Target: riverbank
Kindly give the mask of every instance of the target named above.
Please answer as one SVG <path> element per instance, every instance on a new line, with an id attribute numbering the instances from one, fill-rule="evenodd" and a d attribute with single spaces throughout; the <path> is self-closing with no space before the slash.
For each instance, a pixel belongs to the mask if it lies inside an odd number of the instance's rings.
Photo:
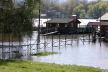
<path id="1" fill-rule="evenodd" d="M 102 72 L 102 70 L 97 68 L 90 67 L 80 66 L 65 65 L 52 64 L 48 63 L 36 62 L 27 61 L 15 60 L 0 60 L 0 72 Z"/>

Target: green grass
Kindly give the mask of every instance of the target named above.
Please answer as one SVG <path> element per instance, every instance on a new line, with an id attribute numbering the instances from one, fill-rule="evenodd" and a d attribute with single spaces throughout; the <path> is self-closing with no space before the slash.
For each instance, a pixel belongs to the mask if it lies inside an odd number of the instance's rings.
<path id="1" fill-rule="evenodd" d="M 40 52 L 32 55 L 37 56 L 46 56 L 55 54 L 59 54 L 56 52 Z"/>
<path id="2" fill-rule="evenodd" d="M 100 69 L 95 68 L 91 67 L 79 66 L 65 65 L 52 64 L 48 63 L 34 62 L 28 61 L 14 60 L 0 60 L 0 72 L 102 72 L 102 70 Z"/>

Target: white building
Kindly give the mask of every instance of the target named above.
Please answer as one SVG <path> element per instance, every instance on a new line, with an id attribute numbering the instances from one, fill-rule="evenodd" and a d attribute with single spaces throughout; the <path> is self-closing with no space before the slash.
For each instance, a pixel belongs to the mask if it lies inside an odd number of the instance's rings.
<path id="1" fill-rule="evenodd" d="M 82 28 L 87 27 L 88 23 L 91 22 L 100 22 L 96 19 L 79 19 L 80 23 L 81 22 L 78 27 L 84 27 Z"/>
<path id="2" fill-rule="evenodd" d="M 41 17 L 40 22 L 40 27 L 46 27 L 46 22 L 52 19 L 42 19 Z M 35 19 L 33 20 L 34 22 L 33 26 L 36 27 L 38 27 L 39 23 L 39 19 Z"/>

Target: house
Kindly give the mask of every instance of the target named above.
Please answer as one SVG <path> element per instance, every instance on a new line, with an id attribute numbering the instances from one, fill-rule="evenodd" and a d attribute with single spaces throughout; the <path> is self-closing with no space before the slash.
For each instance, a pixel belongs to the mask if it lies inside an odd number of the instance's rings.
<path id="1" fill-rule="evenodd" d="M 90 22 L 88 23 L 88 27 L 90 27 L 94 30 L 92 31 L 99 32 L 100 30 L 100 25 L 99 27 L 100 22 L 96 21 L 98 22 Z"/>
<path id="2" fill-rule="evenodd" d="M 93 29 L 91 22 L 92 23 L 98 22 L 97 19 L 77 19 L 81 22 L 78 27 L 79 28 L 79 32 L 82 33 L 90 33 L 94 30 Z"/>
<path id="3" fill-rule="evenodd" d="M 99 22 L 96 18 L 94 21 L 90 21 L 87 26 L 87 27 L 91 27 L 92 28 L 96 31 L 99 31 L 100 29 L 100 25 L 99 27 L 100 23 L 100 20 Z"/>
<path id="4" fill-rule="evenodd" d="M 78 25 L 79 21 L 77 20 L 72 19 L 68 18 L 56 18 L 52 19 L 46 22 L 46 27 L 49 28 L 55 27 L 56 28 L 65 28 L 63 27 L 67 28 L 65 27 L 71 27 L 78 28 Z"/>
<path id="5" fill-rule="evenodd" d="M 76 29 L 77 31 L 78 25 L 80 22 L 78 19 L 72 18 L 55 18 L 53 19 L 52 19 L 46 22 L 46 26 L 47 30 L 51 30 L 47 32 L 49 32 L 52 31 L 50 32 L 54 31 L 58 31 L 58 33 L 63 34 L 69 33 L 67 34 L 75 32 Z"/>
<path id="6" fill-rule="evenodd" d="M 100 33 L 103 35 L 101 36 L 105 36 L 107 31 L 108 31 L 108 13 L 105 13 L 104 15 L 99 18 L 100 22 L 99 26 L 100 24 Z"/>
<path id="7" fill-rule="evenodd" d="M 99 31 L 99 36 L 102 36 L 108 38 L 108 13 L 105 13 L 104 15 L 99 18 L 97 22 L 89 22 L 88 25 L 89 26 L 93 28 L 97 31 Z"/>
<path id="8" fill-rule="evenodd" d="M 42 30 L 46 28 L 46 22 L 49 20 L 51 20 L 46 18 L 41 18 L 40 21 L 40 27 Z M 38 17 L 37 19 L 33 19 L 33 29 L 36 30 L 38 29 L 39 21 Z"/>
<path id="9" fill-rule="evenodd" d="M 40 21 L 40 27 L 46 27 L 46 22 L 52 19 L 47 18 L 49 19 L 45 18 L 41 18 Z M 33 27 L 38 27 L 39 23 L 39 19 L 33 19 L 33 24 L 34 22 Z"/>
<path id="10" fill-rule="evenodd" d="M 81 22 L 78 27 L 81 28 L 85 28 L 89 26 L 91 27 L 91 24 L 89 23 L 96 22 L 100 22 L 96 20 L 98 19 L 77 19 Z"/>

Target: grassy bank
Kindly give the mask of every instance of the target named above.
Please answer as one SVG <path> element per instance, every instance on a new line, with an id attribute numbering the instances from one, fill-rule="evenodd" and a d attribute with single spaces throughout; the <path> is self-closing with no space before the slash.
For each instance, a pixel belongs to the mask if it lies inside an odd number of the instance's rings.
<path id="1" fill-rule="evenodd" d="M 36 56 L 46 56 L 56 54 L 58 54 L 58 52 L 40 52 L 33 55 Z"/>
<path id="2" fill-rule="evenodd" d="M 18 60 L 20 61 L 16 60 L 4 60 L 6 61 L 0 60 L 0 72 L 102 72 L 102 70 L 96 68 L 90 67 L 78 66 L 64 65 L 51 64 L 47 63 L 34 62 L 28 61 L 22 61 Z"/>

